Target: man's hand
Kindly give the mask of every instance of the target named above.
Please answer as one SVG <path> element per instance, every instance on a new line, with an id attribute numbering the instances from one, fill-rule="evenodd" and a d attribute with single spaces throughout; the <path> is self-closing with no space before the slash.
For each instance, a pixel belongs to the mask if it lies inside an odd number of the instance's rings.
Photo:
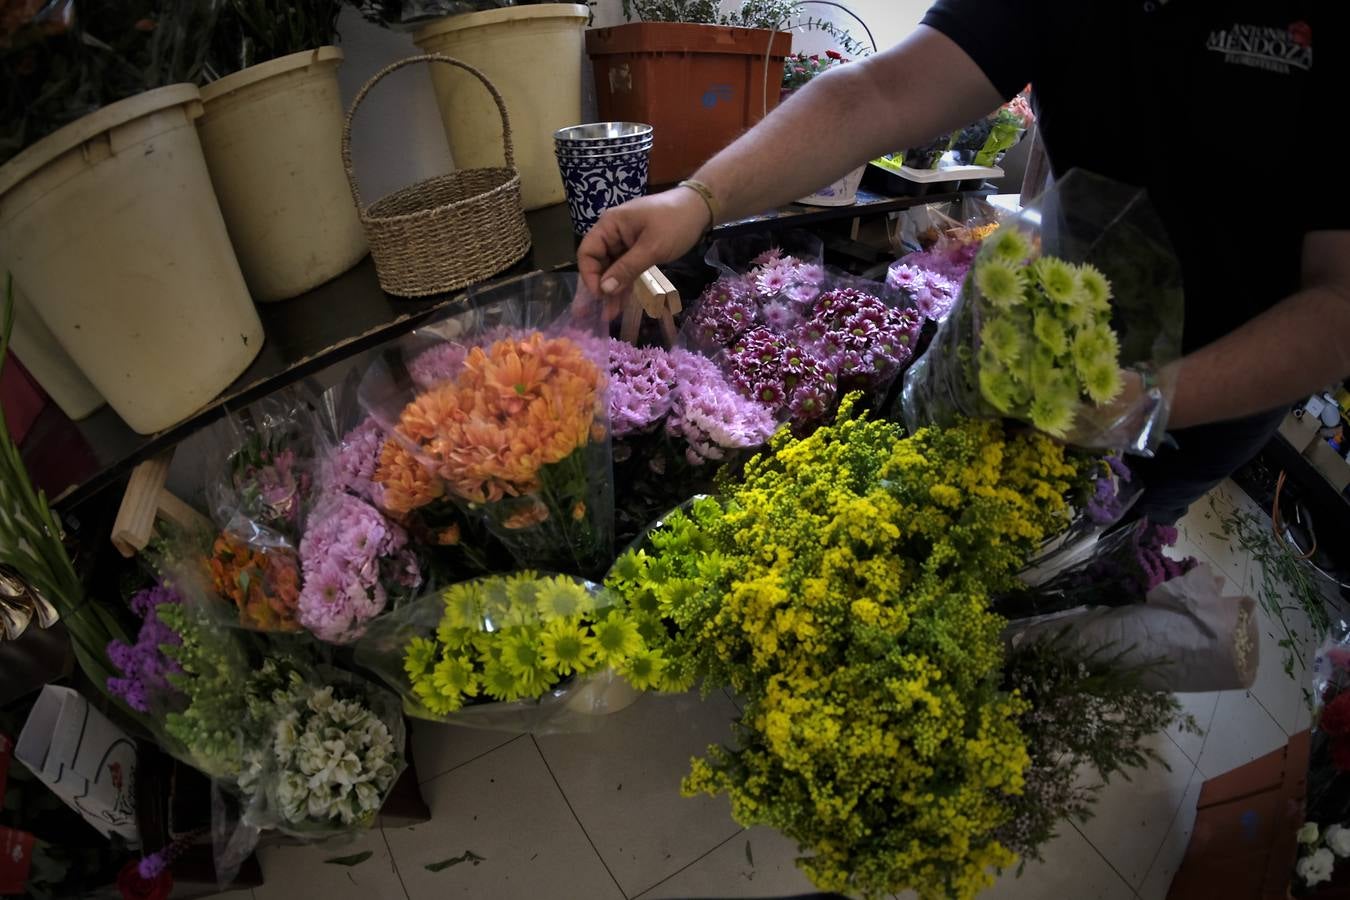
<path id="1" fill-rule="evenodd" d="M 637 199 L 606 211 L 582 241 L 577 254 L 579 272 L 586 287 L 597 296 L 613 296 L 625 292 L 649 267 L 678 259 L 694 247 L 710 224 L 711 213 L 700 194 L 687 188 L 677 188 L 662 193 Z"/>

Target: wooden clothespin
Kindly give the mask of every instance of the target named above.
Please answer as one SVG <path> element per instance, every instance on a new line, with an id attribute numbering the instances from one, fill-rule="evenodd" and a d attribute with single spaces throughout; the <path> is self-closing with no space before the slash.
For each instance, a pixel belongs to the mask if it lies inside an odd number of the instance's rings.
<path id="1" fill-rule="evenodd" d="M 667 346 L 673 344 L 678 334 L 673 317 L 682 310 L 682 304 L 678 291 L 666 276 L 654 265 L 643 273 L 634 286 L 632 294 L 625 305 L 623 320 L 621 326 L 621 337 L 630 343 L 636 340 L 642 316 L 646 315 L 659 321 Z"/>
<path id="2" fill-rule="evenodd" d="M 153 532 L 156 519 L 162 518 L 186 529 L 210 528 L 210 522 L 203 515 L 166 489 L 165 485 L 174 450 L 139 464 L 132 472 L 112 529 L 111 540 L 123 557 L 131 558 L 148 545 Z"/>

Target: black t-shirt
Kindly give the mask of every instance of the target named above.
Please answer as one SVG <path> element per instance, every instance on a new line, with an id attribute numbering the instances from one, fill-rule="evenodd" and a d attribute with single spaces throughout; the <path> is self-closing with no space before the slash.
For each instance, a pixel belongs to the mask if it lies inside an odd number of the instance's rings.
<path id="1" fill-rule="evenodd" d="M 1310 230 L 1350 228 L 1350 173 L 1338 174 L 1348 156 L 1341 135 L 1349 124 L 1342 99 L 1350 90 L 1350 18 L 1345 0 L 1310 2 L 1202 2 L 1198 0 L 938 0 L 922 21 L 957 42 L 1006 98 L 1031 83 L 1041 131 L 1055 173 L 1079 167 L 1146 189 L 1181 260 L 1186 289 L 1185 346 L 1189 352 L 1222 336 L 1299 289 L 1302 238 Z"/>

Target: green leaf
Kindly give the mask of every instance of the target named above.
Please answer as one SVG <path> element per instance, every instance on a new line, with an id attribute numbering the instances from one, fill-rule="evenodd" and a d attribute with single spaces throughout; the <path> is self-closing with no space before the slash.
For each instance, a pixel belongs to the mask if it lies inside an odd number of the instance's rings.
<path id="1" fill-rule="evenodd" d="M 324 860 L 325 863 L 350 867 L 358 865 L 364 862 L 373 856 L 373 851 L 366 850 L 360 853 L 344 856 L 331 858 Z"/>
<path id="2" fill-rule="evenodd" d="M 424 867 L 427 871 L 434 872 L 439 872 L 456 865 L 466 862 L 470 862 L 475 866 L 486 859 L 470 850 L 466 850 L 461 856 L 454 857 L 437 862 L 425 865 Z"/>

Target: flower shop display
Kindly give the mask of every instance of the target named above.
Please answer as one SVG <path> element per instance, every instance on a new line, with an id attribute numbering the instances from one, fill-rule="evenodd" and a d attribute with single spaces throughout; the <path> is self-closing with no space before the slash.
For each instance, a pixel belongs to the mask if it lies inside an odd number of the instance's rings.
<path id="1" fill-rule="evenodd" d="M 654 127 L 655 143 L 651 153 L 650 180 L 655 185 L 671 184 L 687 176 L 779 104 L 784 63 L 791 49 L 792 35 L 783 30 L 797 4 L 780 0 L 746 2 L 726 15 L 710 0 L 624 0 L 625 25 L 587 30 L 585 47 L 593 66 L 600 120 L 649 123 Z M 687 110 L 698 110 L 697 118 L 688 116 Z"/>
<path id="2" fill-rule="evenodd" d="M 898 294 L 922 316 L 939 323 L 946 319 L 955 303 L 959 287 L 959 281 L 955 282 L 933 270 L 917 265 L 898 263 L 888 268 L 885 286 L 891 291 Z"/>
<path id="3" fill-rule="evenodd" d="M 384 487 L 386 505 L 393 513 L 410 512 L 442 496 L 450 497 L 468 515 L 482 520 L 520 564 L 585 575 L 603 571 L 612 557 L 613 500 L 605 387 L 608 359 L 600 335 L 600 304 L 574 305 L 576 276 L 537 275 L 480 295 L 472 311 L 453 315 L 404 339 L 365 374 L 360 387 L 361 402 L 396 444 L 385 451 L 374 478 Z M 429 350 L 446 353 L 450 377 L 422 390 L 400 371 Z"/>
<path id="4" fill-rule="evenodd" d="M 533 210 L 565 200 L 564 185 L 553 157 L 552 134 L 559 129 L 582 122 L 582 68 L 585 58 L 584 34 L 591 12 L 581 3 L 537 3 L 449 16 L 420 24 L 412 36 L 420 51 L 454 57 L 483 72 L 499 90 L 511 117 L 524 209 Z M 440 65 L 432 69 L 432 80 L 455 165 L 486 168 L 499 164 L 501 121 L 494 103 L 468 73 Z"/>
<path id="5" fill-rule="evenodd" d="M 1350 758 L 1350 692 L 1345 689 L 1350 683 L 1350 627 L 1343 621 L 1336 621 L 1327 631 L 1314 659 L 1311 672 L 1312 740 L 1308 771 L 1306 819 L 1323 827 L 1336 823 L 1350 824 Z"/>
<path id="6" fill-rule="evenodd" d="M 1024 91 L 989 115 L 956 133 L 952 140 L 951 147 L 956 162 L 961 165 L 996 166 L 1007 151 L 1021 139 L 1024 133 L 1034 125 L 1036 120 L 1030 104 L 1029 91 Z"/>
<path id="7" fill-rule="evenodd" d="M 647 646 L 637 622 L 614 597 L 580 578 L 524 570 L 462 582 L 424 597 L 379 620 L 357 646 L 357 661 L 403 697 L 405 711 L 418 717 L 462 725 L 509 730 L 554 731 L 590 727 L 619 694 L 611 689 L 617 672 L 639 691 L 658 684 L 665 663 L 661 653 Z"/>
<path id="8" fill-rule="evenodd" d="M 1179 268 L 1174 255 L 1155 255 L 1156 266 L 1139 269 L 1133 249 L 1149 244 L 1165 249 L 1165 239 L 1140 192 L 1076 170 L 1042 196 L 1039 207 L 1023 211 L 984 240 L 956 305 L 920 361 L 905 374 L 902 413 L 911 429 L 928 423 L 950 424 L 963 415 L 1010 417 L 1081 447 L 1148 451 L 1161 440 L 1170 381 L 1143 387 L 1144 372 L 1151 379 L 1179 355 L 1181 308 Z M 1128 375 L 1138 387 L 1121 403 Z"/>
<path id="9" fill-rule="evenodd" d="M 1017 858 L 1002 836 L 1021 815 L 1034 746 L 1021 725 L 1034 706 L 1004 685 L 1003 619 L 988 609 L 991 592 L 1006 588 L 1042 541 L 1061 526 L 1081 472 L 1062 446 L 1034 432 L 1008 438 L 997 423 L 973 421 L 905 436 L 897 424 L 855 417 L 850 399 L 835 422 L 802 439 L 780 431 L 771 453 L 751 461 L 741 480 L 664 518 L 640 547 L 620 556 L 606 581 L 661 644 L 665 681 L 679 687 L 701 678 L 705 691 L 729 685 L 744 704 L 735 748 L 711 747 L 684 782 L 686 792 L 728 793 L 738 822 L 773 825 L 803 847 L 799 865 L 820 889 L 878 895 L 912 889 L 925 898 L 971 897 Z M 1052 821 L 1073 811 L 1059 778 L 1031 802 Z M 1103 774 L 1142 760 L 1136 743 L 1101 746 Z M 1138 702 L 1159 711 L 1152 724 L 1169 722 L 1176 710 L 1169 697 Z M 1082 719 L 1057 723 L 1062 731 L 1082 730 Z M 1113 733 L 1137 743 L 1129 723 Z M 1027 841 L 1016 849 L 1031 854 L 1039 844 Z"/>
<path id="10" fill-rule="evenodd" d="M 766 443 L 777 426 L 772 410 L 761 403 L 742 397 L 710 359 L 686 349 L 640 348 L 612 338 L 609 342 L 609 412 L 616 486 L 616 536 L 618 543 L 627 543 L 660 514 L 692 496 L 712 491 L 714 475 L 726 466 L 735 464 L 750 450 Z"/>
<path id="11" fill-rule="evenodd" d="M 299 3 L 270 4 L 256 0 L 225 0 L 215 31 L 208 70 L 213 79 L 201 89 L 203 113 L 196 123 L 205 159 L 242 272 L 255 301 L 268 302 L 290 298 L 316 287 L 352 267 L 368 253 L 364 231 L 351 199 L 339 151 L 344 111 L 336 73 L 344 54 L 334 45 L 341 0 L 305 0 Z"/>

